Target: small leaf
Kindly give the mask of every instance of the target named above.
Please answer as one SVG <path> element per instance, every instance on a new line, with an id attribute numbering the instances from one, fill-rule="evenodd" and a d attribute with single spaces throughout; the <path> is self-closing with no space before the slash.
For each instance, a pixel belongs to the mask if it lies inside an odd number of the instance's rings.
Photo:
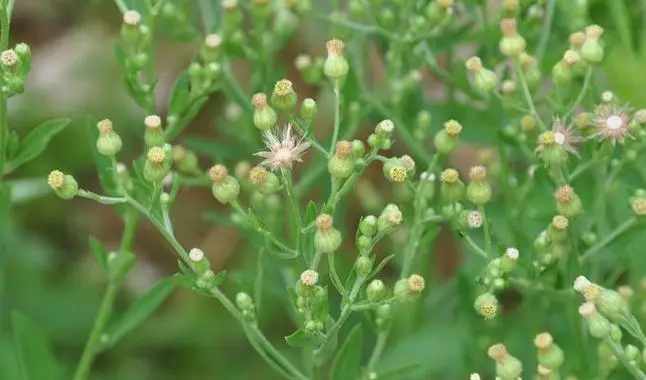
<path id="1" fill-rule="evenodd" d="M 15 312 L 12 315 L 12 322 L 15 339 L 16 349 L 20 364 L 23 379 L 27 380 L 60 379 L 61 372 L 59 365 L 49 349 L 49 346 L 45 338 L 34 323 L 21 313 Z"/>
<path id="2" fill-rule="evenodd" d="M 175 288 L 179 281 L 174 277 L 170 277 L 161 281 L 154 286 L 143 295 L 137 299 L 121 317 L 109 330 L 109 345 L 114 345 L 128 333 L 137 327 L 156 310 L 161 303 L 168 297 Z"/>
<path id="3" fill-rule="evenodd" d="M 190 93 L 189 88 L 189 79 L 187 71 L 185 70 L 178 76 L 173 88 L 170 99 L 169 104 L 169 114 L 174 114 L 181 115 L 185 109 L 188 105 Z M 166 132 L 170 135 L 170 130 Z"/>
<path id="4" fill-rule="evenodd" d="M 302 329 L 300 329 L 285 338 L 287 344 L 293 347 L 314 347 L 318 346 L 323 343 L 325 339 L 324 335 L 319 332 L 315 332 Z"/>
<path id="5" fill-rule="evenodd" d="M 11 164 L 11 170 L 14 170 L 23 164 L 35 158 L 43 152 L 47 145 L 54 136 L 60 132 L 70 123 L 70 119 L 62 118 L 64 119 L 56 119 L 45 122 L 33 129 L 25 138 L 21 143 L 17 153 Z"/>
<path id="6" fill-rule="evenodd" d="M 98 263 L 102 269 L 107 270 L 107 262 L 108 252 L 103 246 L 100 241 L 99 241 L 93 237 L 89 237 L 89 243 L 90 249 L 93 254 L 97 260 Z"/>
<path id="7" fill-rule="evenodd" d="M 334 360 L 331 372 L 330 380 L 336 380 L 357 379 L 360 371 L 363 337 L 361 325 L 359 324 L 352 329 L 344 343 L 339 350 Z"/>
<path id="8" fill-rule="evenodd" d="M 9 161 L 10 161 L 14 158 L 18 151 L 20 147 L 20 143 L 18 134 L 14 131 L 11 131 L 9 135 L 7 136 L 6 147 L 6 156 Z"/>

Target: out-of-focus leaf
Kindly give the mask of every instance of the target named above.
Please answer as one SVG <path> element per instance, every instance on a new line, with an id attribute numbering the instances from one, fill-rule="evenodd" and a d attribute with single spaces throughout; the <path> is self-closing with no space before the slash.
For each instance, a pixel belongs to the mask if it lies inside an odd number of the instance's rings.
<path id="1" fill-rule="evenodd" d="M 14 170 L 23 164 L 30 161 L 35 158 L 43 152 L 53 137 L 64 129 L 72 120 L 65 118 L 46 121 L 39 125 L 30 132 L 20 144 L 18 151 L 15 156 L 10 165 L 10 171 Z"/>
<path id="2" fill-rule="evenodd" d="M 37 178 L 25 178 L 9 181 L 8 184 L 11 188 L 11 204 L 19 204 L 28 202 L 51 193 L 51 190 L 47 184 L 45 177 L 39 177 Z"/>
<path id="3" fill-rule="evenodd" d="M 102 269 L 107 270 L 107 262 L 108 252 L 103 246 L 100 241 L 93 237 L 89 237 L 89 243 L 90 249 L 92 253 L 95 257 L 98 263 Z"/>
<path id="4" fill-rule="evenodd" d="M 18 357 L 20 362 L 22 377 L 25 380 L 60 379 L 61 374 L 61 370 L 55 358 L 52 354 L 45 338 L 39 330 L 37 326 L 25 316 L 17 311 L 12 314 L 12 323 Z"/>
<path id="5" fill-rule="evenodd" d="M 169 277 L 159 282 L 133 303 L 117 322 L 113 324 L 108 333 L 110 345 L 114 345 L 124 336 L 138 326 L 155 311 L 164 300 L 170 295 L 177 285 L 177 279 L 173 277 Z"/>
<path id="6" fill-rule="evenodd" d="M 356 379 L 360 371 L 363 335 L 361 325 L 357 324 L 350 332 L 345 342 L 338 351 L 333 363 L 330 379 L 333 380 L 337 380 Z"/>

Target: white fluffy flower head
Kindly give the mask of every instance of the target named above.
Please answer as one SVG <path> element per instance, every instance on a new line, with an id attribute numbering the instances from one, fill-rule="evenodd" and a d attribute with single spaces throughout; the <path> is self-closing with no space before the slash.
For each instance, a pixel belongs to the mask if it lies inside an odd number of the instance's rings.
<path id="1" fill-rule="evenodd" d="M 291 168 L 294 162 L 302 162 L 301 156 L 310 145 L 310 143 L 303 140 L 303 137 L 298 138 L 292 134 L 291 126 L 289 123 L 281 132 L 280 134 L 270 131 L 265 132 L 264 136 L 264 140 L 267 150 L 254 154 L 265 159 L 260 164 L 274 170 L 283 168 L 287 169 Z"/>
<path id="2" fill-rule="evenodd" d="M 189 252 L 189 257 L 191 261 L 195 262 L 199 262 L 203 260 L 204 258 L 204 253 L 201 249 L 197 248 L 192 248 Z"/>

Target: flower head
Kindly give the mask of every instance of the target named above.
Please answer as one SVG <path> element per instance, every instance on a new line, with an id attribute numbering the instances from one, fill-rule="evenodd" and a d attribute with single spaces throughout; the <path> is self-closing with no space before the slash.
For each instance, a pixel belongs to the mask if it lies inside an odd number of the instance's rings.
<path id="1" fill-rule="evenodd" d="M 554 134 L 554 142 L 559 145 L 569 153 L 579 157 L 579 155 L 574 145 L 582 141 L 582 140 L 576 133 L 573 128 L 569 127 L 566 121 L 562 120 L 558 117 L 555 117 L 552 124 L 552 131 Z"/>
<path id="2" fill-rule="evenodd" d="M 593 136 L 599 138 L 602 140 L 610 140 L 614 146 L 617 142 L 623 143 L 626 137 L 632 137 L 629 132 L 630 115 L 629 110 L 626 106 L 618 106 L 614 104 L 603 104 L 596 107 L 594 111 L 594 123 L 597 130 Z"/>
<path id="3" fill-rule="evenodd" d="M 303 137 L 298 138 L 292 134 L 291 126 L 289 123 L 282 131 L 280 135 L 271 131 L 264 132 L 264 140 L 267 150 L 254 154 L 265 159 L 260 164 L 268 167 L 273 170 L 281 168 L 290 168 L 294 162 L 302 162 L 301 156 L 311 143 L 303 141 Z"/>

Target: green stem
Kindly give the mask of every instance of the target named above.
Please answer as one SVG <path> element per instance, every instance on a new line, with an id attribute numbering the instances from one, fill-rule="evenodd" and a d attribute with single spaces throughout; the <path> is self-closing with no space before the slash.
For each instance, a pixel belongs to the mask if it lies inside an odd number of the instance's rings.
<path id="1" fill-rule="evenodd" d="M 256 227 L 256 231 L 260 233 L 268 239 L 269 239 L 271 243 L 280 249 L 288 253 L 294 254 L 298 254 L 297 250 L 288 247 L 276 238 L 272 232 L 263 226 L 259 224 L 254 224 L 255 229 Z M 230 205 L 238 212 L 247 218 L 247 220 L 252 221 L 253 220 L 247 211 L 243 209 L 241 205 L 236 201 L 230 202 Z"/>
<path id="2" fill-rule="evenodd" d="M 602 240 L 588 249 L 584 253 L 579 259 L 580 262 L 583 263 L 590 259 L 607 246 L 614 241 L 633 228 L 638 225 L 638 221 L 635 217 L 631 217 L 625 221 L 616 228 L 610 233 Z"/>
<path id="3" fill-rule="evenodd" d="M 332 281 L 333 284 L 339 293 L 344 297 L 346 296 L 346 290 L 337 273 L 334 261 L 334 254 L 328 254 L 328 262 L 330 277 Z"/>
<path id="4" fill-rule="evenodd" d="M 384 350 L 389 336 L 390 328 L 387 329 L 378 333 L 377 337 L 377 341 L 374 347 L 368 363 L 366 369 L 366 374 L 369 376 L 374 371 L 376 366 L 379 361 Z"/>
<path id="5" fill-rule="evenodd" d="M 124 0 L 114 0 L 120 12 L 123 13 L 127 12 L 129 9 Z"/>
<path id="6" fill-rule="evenodd" d="M 642 380 L 646 380 L 646 374 L 636 365 L 630 360 L 626 356 L 624 350 L 621 345 L 616 342 L 608 336 L 604 340 L 607 345 L 611 348 L 615 356 L 631 374 L 635 379 Z"/>
<path id="7" fill-rule="evenodd" d="M 334 117 L 334 123 L 332 139 L 330 146 L 329 153 L 331 157 L 334 153 L 338 137 L 340 125 L 340 84 L 338 79 L 334 80 L 333 87 L 334 92 L 335 96 Z"/>
<path id="8" fill-rule="evenodd" d="M 296 251 L 300 253 L 300 241 L 302 226 L 302 220 L 298 203 L 296 197 L 294 193 L 291 175 L 291 172 L 285 170 L 281 170 L 281 175 L 283 180 L 285 192 L 290 203 L 294 226 L 294 244 Z"/>
<path id="9" fill-rule="evenodd" d="M 320 251 L 316 251 L 310 267 L 312 269 L 316 271 L 320 263 L 323 253 Z M 333 254 L 328 254 L 331 255 Z"/>
<path id="10" fill-rule="evenodd" d="M 586 72 L 581 90 L 578 95 L 574 103 L 566 113 L 564 116 L 564 120 L 568 117 L 573 113 L 583 100 L 586 94 L 591 81 L 593 69 L 592 66 L 589 66 Z"/>
<path id="11" fill-rule="evenodd" d="M 101 336 L 103 333 L 112 312 L 114 302 L 116 298 L 119 285 L 118 283 L 109 283 L 104 294 L 103 299 L 89 337 L 84 349 L 75 374 L 73 378 L 75 380 L 83 380 L 88 378 L 95 355 L 101 343 Z"/>
<path id="12" fill-rule="evenodd" d="M 546 13 L 541 33 L 540 38 L 536 52 L 537 61 L 541 63 L 548 43 L 551 30 L 552 23 L 555 10 L 556 0 L 547 0 Z"/>
<path id="13" fill-rule="evenodd" d="M 520 80 L 521 85 L 526 102 L 532 114 L 535 118 L 541 131 L 547 130 L 546 126 L 538 114 L 528 85 L 522 69 L 518 63 L 516 65 L 516 71 Z"/>
<path id="14" fill-rule="evenodd" d="M 329 345 L 332 340 L 332 338 L 340 329 L 352 313 L 352 304 L 357 296 L 361 287 L 363 283 L 363 278 L 357 277 L 352 288 L 350 293 L 345 302 L 340 315 L 338 319 L 327 332 L 325 341 L 321 345 L 316 351 L 315 354 L 317 354 L 325 351 L 325 348 Z"/>
<path id="15" fill-rule="evenodd" d="M 473 240 L 466 232 L 462 231 L 460 235 L 466 242 L 469 247 L 476 253 L 480 256 L 486 259 L 490 258 L 489 257 L 486 251 L 485 251 L 477 244 Z"/>
<path id="16" fill-rule="evenodd" d="M 486 215 L 485 209 L 483 205 L 478 205 L 477 209 L 478 209 L 479 214 L 480 213 L 483 220 L 483 227 L 485 247 L 484 249 L 485 253 L 489 254 L 491 249 L 491 239 L 492 241 L 490 229 L 489 222 Z"/>
<path id="17" fill-rule="evenodd" d="M 0 91 L 0 185 L 3 181 L 3 176 L 5 168 L 6 152 L 6 141 L 8 133 L 8 122 L 7 111 L 8 113 L 7 105 L 8 97 L 5 91 Z M 8 50 L 11 13 L 11 5 L 7 8 L 6 13 L 0 21 L 0 51 Z"/>

